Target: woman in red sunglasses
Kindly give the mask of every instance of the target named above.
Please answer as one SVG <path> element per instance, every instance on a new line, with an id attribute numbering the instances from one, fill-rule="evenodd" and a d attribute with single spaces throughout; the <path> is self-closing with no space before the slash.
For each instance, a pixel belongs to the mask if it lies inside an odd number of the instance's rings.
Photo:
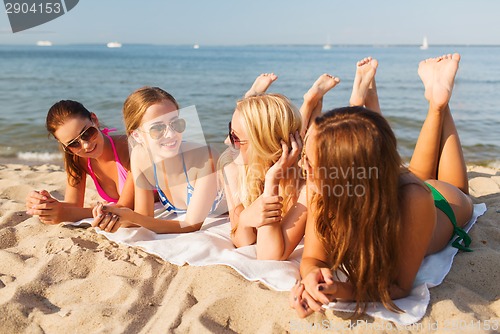
<path id="1" fill-rule="evenodd" d="M 94 212 L 95 219 L 92 225 L 109 232 L 114 232 L 124 224 L 132 223 L 146 228 L 158 233 L 181 233 L 199 230 L 206 217 L 211 213 L 225 213 L 224 205 L 222 188 L 218 186 L 215 164 L 215 158 L 210 147 L 183 140 L 183 133 L 186 128 L 186 123 L 179 113 L 179 105 L 172 95 L 157 87 L 142 87 L 131 94 L 124 103 L 123 111 L 127 134 L 129 135 L 132 148 L 131 153 L 131 166 L 135 189 L 134 210 L 109 206 L 97 206 Z M 154 193 L 156 192 L 163 207 L 160 214 L 155 209 Z"/>
<path id="2" fill-rule="evenodd" d="M 111 136 L 107 133 L 112 130 L 106 129 L 100 130 L 97 116 L 85 108 L 81 103 L 70 100 L 63 100 L 54 104 L 47 113 L 46 124 L 47 129 L 58 141 L 64 153 L 64 161 L 67 174 L 67 184 L 64 201 L 60 201 L 53 197 L 47 190 L 31 191 L 28 195 L 26 201 L 27 214 L 38 215 L 41 221 L 47 224 L 56 224 L 67 221 L 77 221 L 85 218 L 92 217 L 92 209 L 84 207 L 84 203 L 87 175 L 91 175 L 99 194 L 104 201 L 121 205 L 132 207 L 133 203 L 133 184 L 131 179 L 127 180 L 128 171 L 130 167 L 128 145 L 126 136 Z"/>
<path id="3" fill-rule="evenodd" d="M 324 74 L 318 79 L 304 96 L 304 104 L 299 112 L 285 96 L 277 94 L 263 94 L 277 77 L 273 74 L 266 73 L 259 76 L 243 100 L 238 101 L 230 123 L 228 137 L 225 143 L 231 147 L 221 157 L 225 184 L 225 188 L 232 230 L 231 237 L 235 246 L 239 247 L 256 244 L 256 255 L 258 259 L 285 260 L 289 257 L 301 240 L 304 234 L 307 211 L 304 183 L 298 163 L 300 153 L 302 149 L 302 135 L 306 130 L 310 119 L 321 111 L 322 96 L 339 82 L 337 78 Z"/>

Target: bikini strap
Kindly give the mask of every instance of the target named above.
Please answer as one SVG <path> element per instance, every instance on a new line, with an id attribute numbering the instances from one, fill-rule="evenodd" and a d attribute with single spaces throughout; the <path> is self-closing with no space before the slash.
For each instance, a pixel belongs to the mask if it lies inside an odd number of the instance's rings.
<path id="1" fill-rule="evenodd" d="M 436 207 L 445 213 L 450 220 L 453 226 L 454 230 L 454 234 L 458 237 L 453 241 L 452 246 L 460 250 L 468 252 L 472 252 L 472 249 L 468 248 L 471 242 L 471 238 L 465 230 L 457 226 L 456 219 L 455 215 L 451 207 L 447 201 L 441 193 L 435 188 L 427 183 L 432 193 Z M 460 243 L 463 239 L 463 245 Z"/>
<path id="2" fill-rule="evenodd" d="M 104 128 L 103 130 L 102 128 L 102 133 L 109 139 L 112 147 L 115 159 L 115 161 L 121 164 L 114 142 L 110 136 L 109 137 L 109 132 L 113 132 L 116 131 L 116 128 Z"/>

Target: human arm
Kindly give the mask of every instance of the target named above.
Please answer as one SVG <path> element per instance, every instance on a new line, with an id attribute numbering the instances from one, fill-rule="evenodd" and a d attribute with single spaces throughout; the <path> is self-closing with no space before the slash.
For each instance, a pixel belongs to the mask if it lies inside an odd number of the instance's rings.
<path id="1" fill-rule="evenodd" d="M 132 163 L 133 180 L 136 184 L 135 211 L 105 206 L 100 210 L 100 214 L 105 215 L 110 224 L 119 225 L 134 223 L 158 233 L 179 233 L 190 232 L 198 230 L 209 213 L 217 194 L 217 176 L 215 172 L 214 164 L 209 150 L 204 147 L 197 148 L 184 151 L 183 159 L 188 167 L 189 180 L 194 189 L 183 220 L 171 219 L 155 219 L 153 216 L 154 212 L 154 196 L 153 187 L 154 178 L 151 172 L 151 164 Z M 118 228 L 114 226 L 106 226 L 104 222 L 99 222 L 99 227 L 113 232 Z M 141 156 L 141 152 L 137 151 L 132 155 L 136 158 Z M 184 197 L 186 189 L 181 187 L 176 190 L 181 190 Z M 206 154 L 206 159 L 200 159 L 200 154 Z M 114 222 L 113 215 L 118 217 L 117 222 Z M 137 161 L 144 161 L 143 158 Z M 174 191 L 171 187 L 169 191 Z"/>
<path id="2" fill-rule="evenodd" d="M 67 182 L 64 201 L 60 201 L 55 198 L 46 190 L 37 191 L 35 190 L 31 191 L 27 196 L 26 203 L 27 214 L 39 216 L 40 221 L 46 224 L 52 225 L 67 221 L 72 222 L 80 220 L 85 218 L 92 217 L 92 209 L 83 207 L 84 202 L 86 179 L 86 175 L 84 172 L 80 182 L 74 186 Z"/>
<path id="3" fill-rule="evenodd" d="M 397 275 L 393 284 L 388 287 L 391 299 L 400 299 L 408 296 L 412 289 L 416 275 L 426 254 L 436 223 L 436 211 L 432 197 L 428 191 L 420 185 L 414 184 L 408 184 L 403 187 L 400 203 L 401 213 L 401 236 Z M 352 302 L 355 298 L 353 286 L 348 282 L 336 282 L 329 283 L 325 278 L 318 275 L 318 270 L 321 266 L 322 259 L 310 252 L 307 228 L 303 259 L 301 265 L 301 272 L 305 289 L 303 296 L 309 306 L 319 302 L 326 303 L 327 299 L 340 299 Z M 303 310 L 296 310 L 300 314 L 304 314 Z"/>
<path id="4" fill-rule="evenodd" d="M 279 182 L 285 178 L 291 179 L 296 183 L 288 184 L 287 188 L 292 187 L 294 192 L 295 200 L 290 206 L 280 221 L 279 221 L 257 227 L 257 258 L 268 260 L 286 260 L 290 255 L 303 237 L 304 233 L 307 210 L 306 207 L 306 192 L 304 187 L 300 192 L 297 164 L 298 157 L 302 149 L 302 141 L 298 132 L 293 135 L 290 135 L 291 149 L 290 151 L 284 141 L 282 144 L 282 154 L 279 160 L 266 172 L 263 197 L 271 197 L 279 195 Z"/>

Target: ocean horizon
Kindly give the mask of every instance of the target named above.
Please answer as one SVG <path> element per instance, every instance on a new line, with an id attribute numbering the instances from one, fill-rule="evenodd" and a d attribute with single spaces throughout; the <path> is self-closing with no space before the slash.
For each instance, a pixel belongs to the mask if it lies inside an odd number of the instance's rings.
<path id="1" fill-rule="evenodd" d="M 279 78 L 268 91 L 285 94 L 299 108 L 303 95 L 320 74 L 329 73 L 341 78 L 341 83 L 324 97 L 324 110 L 348 105 L 356 61 L 368 55 L 378 59 L 377 84 L 382 111 L 395 130 L 401 155 L 405 160 L 410 158 L 427 110 L 427 104 L 423 96 L 423 86 L 417 74 L 419 60 L 447 53 L 460 52 L 462 58 L 450 105 L 462 142 L 467 163 L 498 167 L 500 159 L 500 116 L 497 110 L 500 100 L 498 93 L 500 86 L 500 45 L 432 45 L 426 50 L 420 50 L 418 45 L 332 45 L 327 51 L 319 44 L 283 45 L 202 45 L 196 50 L 193 45 L 123 44 L 121 48 L 107 48 L 105 43 L 86 44 L 55 44 L 49 48 L 32 45 L 0 45 L 0 69 L 3 73 L 0 84 L 0 161 L 14 160 L 22 162 L 52 162 L 62 160 L 56 141 L 48 137 L 45 127 L 45 115 L 52 104 L 63 99 L 77 100 L 96 113 L 106 126 L 117 128 L 119 133 L 124 133 L 121 110 L 124 100 L 134 90 L 145 85 L 158 86 L 172 93 L 183 107 L 195 105 L 202 125 L 206 140 L 221 147 L 227 132 L 227 125 L 236 104 L 260 73 L 275 72 Z"/>

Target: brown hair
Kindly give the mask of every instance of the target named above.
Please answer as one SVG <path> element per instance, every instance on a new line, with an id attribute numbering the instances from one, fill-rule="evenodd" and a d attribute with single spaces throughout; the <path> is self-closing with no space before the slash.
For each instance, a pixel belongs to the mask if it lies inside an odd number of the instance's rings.
<path id="1" fill-rule="evenodd" d="M 91 114 L 81 103 L 71 100 L 61 100 L 53 105 L 49 110 L 46 119 L 46 127 L 49 133 L 57 139 L 54 132 L 70 118 L 92 119 Z M 69 184 L 74 186 L 81 182 L 83 171 L 79 164 L 79 156 L 69 153 L 63 150 L 64 154 L 64 162 Z"/>
<path id="2" fill-rule="evenodd" d="M 368 301 L 380 301 L 388 309 L 395 312 L 402 312 L 393 302 L 389 293 L 389 287 L 396 280 L 400 243 L 399 179 L 401 168 L 401 159 L 397 151 L 397 142 L 394 134 L 387 121 L 379 114 L 360 107 L 346 107 L 332 110 L 317 118 L 314 123 L 316 134 L 315 138 L 316 156 L 313 168 L 313 176 L 319 189 L 313 197 L 313 206 L 317 233 L 327 251 L 329 262 L 334 270 L 338 269 L 344 272 L 353 286 L 356 304 L 355 315 L 365 312 Z"/>
<path id="3" fill-rule="evenodd" d="M 147 109 L 152 105 L 167 100 L 172 102 L 179 110 L 179 105 L 173 96 L 159 87 L 153 87 L 145 86 L 136 90 L 128 96 L 124 103 L 123 110 L 124 121 L 127 135 L 130 135 L 135 129 L 139 128 L 142 119 Z"/>

